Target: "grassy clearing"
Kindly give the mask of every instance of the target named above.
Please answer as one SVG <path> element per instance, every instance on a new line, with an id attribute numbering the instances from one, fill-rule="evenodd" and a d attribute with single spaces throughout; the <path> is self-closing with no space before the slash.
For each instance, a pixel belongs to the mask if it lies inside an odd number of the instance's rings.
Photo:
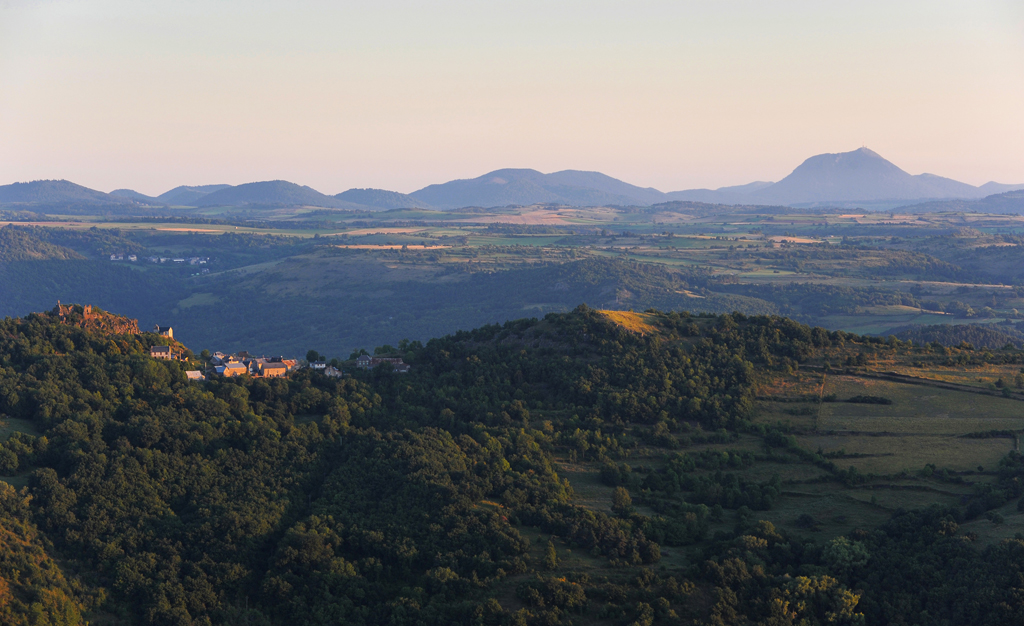
<path id="1" fill-rule="evenodd" d="M 755 512 L 755 517 L 772 522 L 776 526 L 797 535 L 808 536 L 816 541 L 823 542 L 840 535 L 847 535 L 855 529 L 875 527 L 889 518 L 891 512 L 882 507 L 854 498 L 845 490 L 837 490 L 834 485 L 825 484 L 812 486 L 803 486 L 798 490 L 786 490 L 772 510 Z M 813 527 L 804 527 L 796 521 L 804 514 L 810 515 L 817 524 Z"/>
<path id="2" fill-rule="evenodd" d="M 5 417 L 0 420 L 0 441 L 6 441 L 13 433 L 18 432 L 34 436 L 38 436 L 42 434 L 30 420 Z"/>
<path id="3" fill-rule="evenodd" d="M 734 473 L 756 483 L 777 473 L 783 481 L 783 494 L 771 510 L 754 514 L 788 531 L 820 541 L 861 528 L 872 528 L 883 522 L 897 509 L 913 509 L 933 505 L 960 506 L 975 493 L 977 484 L 993 484 L 996 479 L 995 470 L 1001 458 L 1018 445 L 1018 437 L 971 438 L 964 435 L 992 431 L 1024 431 L 1024 402 L 999 397 L 853 376 L 826 376 L 823 388 L 821 373 L 804 371 L 789 375 L 772 375 L 759 387 L 754 422 L 785 425 L 803 450 L 824 452 L 839 469 L 855 468 L 861 473 L 884 477 L 853 486 L 845 486 L 812 464 L 796 462 L 790 464 L 759 461 L 753 466 Z M 997 525 L 983 518 L 966 524 L 965 531 L 977 532 L 979 543 L 986 545 L 1024 531 L 1024 514 L 1017 513 L 1015 500 L 998 511 L 1006 521 Z M 988 367 L 957 371 L 952 368 L 938 368 L 951 383 L 972 378 L 994 379 L 1017 373 L 1015 366 Z M 918 473 L 928 464 L 958 472 L 964 483 L 943 482 Z M 843 402 L 856 395 L 891 399 L 892 404 L 868 404 Z M 820 395 L 835 395 L 839 401 L 819 403 L 810 399 Z M 812 528 L 796 521 L 805 512 L 817 523 Z M 923 375 L 920 370 L 906 373 Z"/>
<path id="4" fill-rule="evenodd" d="M 601 481 L 599 469 L 596 465 L 585 463 L 560 463 L 558 470 L 559 477 L 569 480 L 575 495 L 574 500 L 576 504 L 595 510 L 611 514 L 611 501 L 613 488 L 606 485 Z"/>
<path id="5" fill-rule="evenodd" d="M 27 486 L 29 477 L 31 470 L 25 471 L 15 475 L 9 476 L 0 476 L 0 481 L 6 482 L 16 489 L 20 489 Z"/>
<path id="6" fill-rule="evenodd" d="M 1000 459 L 1014 448 L 1013 440 L 999 438 L 987 439 L 974 439 L 960 438 L 947 435 L 837 435 L 824 434 L 798 436 L 797 440 L 802 447 L 813 451 L 819 449 L 826 453 L 843 451 L 847 454 L 864 456 L 834 459 L 834 463 L 841 468 L 853 467 L 863 473 L 890 475 L 905 471 L 916 471 L 929 464 L 955 471 L 970 471 L 980 466 L 990 469 L 994 468 Z"/>
<path id="7" fill-rule="evenodd" d="M 959 435 L 994 430 L 1024 430 L 1024 403 L 1001 397 L 968 393 L 920 385 L 914 385 L 850 376 L 827 377 L 825 394 L 836 394 L 840 401 L 859 395 L 879 396 L 893 401 L 892 405 L 856 404 L 840 402 L 822 404 L 818 426 L 819 432 L 828 430 L 946 435 Z"/>
<path id="8" fill-rule="evenodd" d="M 176 304 L 176 308 L 181 309 L 187 309 L 196 306 L 214 306 L 220 302 L 220 298 L 212 293 L 195 293 L 187 298 L 181 300 Z"/>
<path id="9" fill-rule="evenodd" d="M 643 314 L 626 311 L 599 311 L 613 322 L 627 330 L 643 334 L 656 332 L 656 328 L 647 322 L 648 317 Z"/>
<path id="10" fill-rule="evenodd" d="M 996 544 L 1007 539 L 1013 539 L 1024 530 L 1024 513 L 1017 511 L 1017 504 L 1015 500 L 993 511 L 1003 517 L 1003 523 L 994 523 L 983 516 L 961 525 L 961 533 L 973 532 L 977 534 L 976 544 L 981 548 Z"/>
<path id="11" fill-rule="evenodd" d="M 748 468 L 737 470 L 728 470 L 741 478 L 753 482 L 762 482 L 770 478 L 777 474 L 784 484 L 796 484 L 820 480 L 829 476 L 827 472 L 812 465 L 798 462 L 789 463 L 760 462 Z"/>
<path id="12" fill-rule="evenodd" d="M 1014 378 L 1020 371 L 1020 367 L 1016 365 L 987 365 L 979 367 L 958 368 L 948 367 L 936 367 L 918 368 L 903 364 L 897 364 L 889 369 L 898 373 L 912 376 L 988 389 L 1000 379 L 1013 390 Z"/>

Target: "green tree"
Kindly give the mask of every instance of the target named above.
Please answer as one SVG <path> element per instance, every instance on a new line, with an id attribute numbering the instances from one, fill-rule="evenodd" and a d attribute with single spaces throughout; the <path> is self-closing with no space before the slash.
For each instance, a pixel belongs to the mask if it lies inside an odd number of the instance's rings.
<path id="1" fill-rule="evenodd" d="M 553 570 L 558 567 L 559 561 L 556 549 L 553 542 L 550 539 L 545 550 L 545 555 L 543 561 L 544 568 L 548 570 Z"/>
<path id="2" fill-rule="evenodd" d="M 870 556 L 863 543 L 840 536 L 828 542 L 822 551 L 822 559 L 833 573 L 841 575 L 846 574 L 852 569 L 866 564 Z"/>
<path id="3" fill-rule="evenodd" d="M 612 496 L 612 510 L 621 516 L 628 516 L 633 510 L 631 496 L 626 488 L 619 486 L 614 489 Z"/>

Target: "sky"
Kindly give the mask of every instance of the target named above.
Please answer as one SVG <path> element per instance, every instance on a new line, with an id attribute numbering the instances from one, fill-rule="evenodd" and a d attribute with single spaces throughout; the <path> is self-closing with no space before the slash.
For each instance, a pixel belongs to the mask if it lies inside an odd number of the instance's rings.
<path id="1" fill-rule="evenodd" d="M 928 172 L 972 183 L 1024 183 L 1024 3 L 1019 0 L 812 0 L 639 0 L 625 1 L 475 0 L 321 2 L 253 0 L 46 1 L 0 0 L 0 183 L 63 178 L 103 191 L 127 187 L 153 196 L 176 186 L 285 179 L 332 194 L 357 186 L 410 192 L 432 183 L 475 177 L 503 167 L 596 170 L 635 184 L 669 191 L 781 179 L 810 155 L 868 147 L 913 174 Z"/>

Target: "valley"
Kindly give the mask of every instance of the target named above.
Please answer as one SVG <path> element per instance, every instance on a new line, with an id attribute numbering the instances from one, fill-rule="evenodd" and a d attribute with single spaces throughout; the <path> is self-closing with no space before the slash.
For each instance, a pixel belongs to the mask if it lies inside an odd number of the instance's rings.
<path id="1" fill-rule="evenodd" d="M 0 282 L 11 295 L 2 302 L 0 314 L 17 315 L 50 308 L 57 299 L 75 299 L 126 312 L 146 324 L 173 324 L 190 345 L 297 355 L 315 344 L 341 358 L 358 348 L 428 338 L 491 323 L 570 309 L 582 302 L 601 308 L 784 314 L 809 324 L 867 334 L 930 333 L 993 345 L 1020 340 L 1022 300 L 1020 260 L 1024 218 L 1015 215 L 862 213 L 838 211 L 771 211 L 680 203 L 649 209 L 543 206 L 439 212 L 419 209 L 368 212 L 280 209 L 260 219 L 167 220 L 54 216 L 52 222 L 9 222 L 4 231 L 24 233 L 0 258 Z M 173 258 L 210 258 L 203 267 L 174 263 Z M 137 254 L 137 262 L 108 260 L 111 254 Z M 956 330 L 917 330 L 940 324 Z M 144 261 L 153 255 L 167 260 L 161 264 Z M 26 246 L 36 249 L 30 256 L 15 250 Z"/>

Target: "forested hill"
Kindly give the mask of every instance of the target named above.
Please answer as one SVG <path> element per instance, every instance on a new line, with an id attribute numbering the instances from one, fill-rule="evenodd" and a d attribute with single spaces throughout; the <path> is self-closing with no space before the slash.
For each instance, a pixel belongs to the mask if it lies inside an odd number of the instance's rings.
<path id="1" fill-rule="evenodd" d="M 5 624 L 80 624 L 84 615 L 98 623 L 143 624 L 798 624 L 920 623 L 925 612 L 949 623 L 1003 623 L 1022 614 L 1018 579 L 1024 542 L 1010 540 L 981 553 L 957 534 L 957 511 L 900 514 L 887 526 L 824 542 L 788 534 L 757 516 L 776 505 L 783 489 L 779 475 L 738 475 L 762 454 L 781 462 L 811 462 L 825 480 L 857 480 L 817 455 L 801 452 L 783 430 L 751 422 L 758 380 L 824 356 L 891 350 L 897 345 L 801 325 L 779 317 L 605 313 L 581 306 L 575 310 L 382 349 L 411 363 L 412 373 L 396 376 L 385 367 L 339 379 L 303 369 L 283 379 L 221 379 L 189 383 L 184 364 L 145 356 L 156 335 L 98 335 L 44 313 L 0 322 L 0 411 L 9 437 L 0 446 L 0 476 L 22 490 L 0 487 L 0 620 Z M 610 510 L 581 497 L 567 467 L 600 463 L 602 481 L 615 487 Z M 664 450 L 664 463 L 634 470 L 622 463 L 640 447 Z M 695 450 L 701 444 L 729 445 L 742 435 L 761 441 L 763 453 Z M 1013 456 L 988 496 L 1011 492 L 1023 472 Z"/>
<path id="2" fill-rule="evenodd" d="M 15 261 L 62 260 L 83 259 L 84 257 L 69 248 L 45 242 L 35 237 L 28 232 L 8 225 L 0 228 L 0 263 Z"/>

